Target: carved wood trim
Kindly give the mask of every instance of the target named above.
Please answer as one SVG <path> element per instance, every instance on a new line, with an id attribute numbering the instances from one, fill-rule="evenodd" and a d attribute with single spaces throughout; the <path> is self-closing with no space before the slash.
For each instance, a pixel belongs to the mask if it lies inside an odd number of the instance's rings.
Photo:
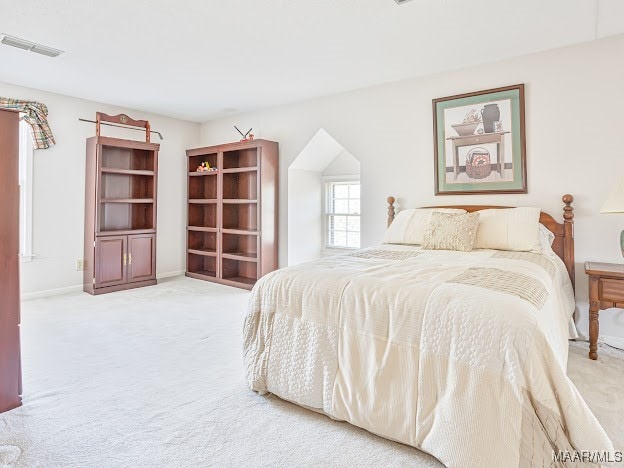
<path id="1" fill-rule="evenodd" d="M 388 213 L 387 226 L 389 227 L 393 221 L 395 216 L 395 206 L 394 208 L 395 198 L 391 196 L 387 198 L 388 205 L 389 203 L 388 209 Z"/>
<path id="2" fill-rule="evenodd" d="M 572 204 L 574 198 L 571 194 L 566 194 L 561 198 L 564 204 L 563 213 L 564 223 L 559 223 L 550 215 L 544 212 L 540 212 L 540 217 L 539 222 L 552 232 L 555 236 L 552 247 L 554 252 L 563 260 L 574 288 L 575 284 L 574 239 L 574 214 Z M 469 212 L 479 211 L 486 209 L 495 209 L 514 208 L 509 206 L 485 205 L 446 205 L 442 206 L 429 206 L 424 208 L 454 208 L 463 209 Z M 395 218 L 395 197 L 388 197 L 388 227 Z"/>
<path id="3" fill-rule="evenodd" d="M 108 122 L 116 124 L 128 126 L 128 127 L 145 128 L 146 130 L 146 142 L 150 142 L 150 126 L 149 121 L 145 120 L 136 120 L 132 118 L 125 114 L 120 114 L 113 116 L 100 112 L 96 112 L 96 136 L 100 136 L 101 122 Z"/>

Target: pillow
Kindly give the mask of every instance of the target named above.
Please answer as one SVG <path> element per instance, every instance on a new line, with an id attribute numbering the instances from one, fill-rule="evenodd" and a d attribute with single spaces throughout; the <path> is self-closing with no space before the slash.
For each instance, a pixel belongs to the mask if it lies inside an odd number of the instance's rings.
<path id="1" fill-rule="evenodd" d="M 408 209 L 402 210 L 394 217 L 394 219 L 387 229 L 384 236 L 383 243 L 388 244 L 405 244 L 405 233 L 413 215 L 414 209 Z"/>
<path id="2" fill-rule="evenodd" d="M 542 251 L 540 243 L 539 225 L 540 209 L 531 207 L 520 207 L 505 209 L 489 209 L 480 211 L 479 227 L 477 233 L 475 248 L 515 251 L 529 251 L 538 253 Z"/>
<path id="3" fill-rule="evenodd" d="M 540 223 L 539 225 L 540 247 L 542 253 L 546 252 L 552 249 L 552 245 L 554 241 L 555 236 L 550 230 Z"/>
<path id="4" fill-rule="evenodd" d="M 410 244 L 419 245 L 423 243 L 423 238 L 425 227 L 433 212 L 458 213 L 466 213 L 464 209 L 440 208 L 422 208 L 418 209 L 411 209 L 401 210 L 395 217 L 393 221 L 386 231 L 383 241 L 386 244 Z"/>
<path id="5" fill-rule="evenodd" d="M 477 231 L 479 224 L 479 212 L 469 213 L 455 213 L 433 212 L 425 228 L 424 236 L 422 245 L 424 249 L 439 250 L 448 250 L 471 251 L 474 245 Z"/>

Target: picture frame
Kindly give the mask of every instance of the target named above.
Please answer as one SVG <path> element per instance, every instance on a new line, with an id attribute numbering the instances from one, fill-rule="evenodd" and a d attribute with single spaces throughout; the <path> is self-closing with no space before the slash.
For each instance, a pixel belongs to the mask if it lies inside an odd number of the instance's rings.
<path id="1" fill-rule="evenodd" d="M 524 84 L 516 85 L 434 99 L 433 100 L 434 165 L 435 171 L 435 195 L 502 194 L 527 193 L 526 145 L 525 120 Z"/>

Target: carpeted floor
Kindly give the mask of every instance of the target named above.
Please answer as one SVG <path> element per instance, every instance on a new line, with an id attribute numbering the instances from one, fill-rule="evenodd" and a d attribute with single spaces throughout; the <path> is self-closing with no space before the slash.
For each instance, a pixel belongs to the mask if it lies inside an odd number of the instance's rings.
<path id="1" fill-rule="evenodd" d="M 163 280 L 158 286 L 95 297 L 81 293 L 24 302 L 22 319 L 24 382 L 24 406 L 0 416 L 0 467 L 199 467 L 320 466 L 361 467 L 394 466 L 428 467 L 441 466 L 434 458 L 415 449 L 383 439 L 342 422 L 338 422 L 270 396 L 263 398 L 248 390 L 243 378 L 241 344 L 242 323 L 248 292 L 185 278 Z M 588 361 L 583 344 L 571 347 L 569 373 L 617 446 L 624 449 L 624 361 L 602 352 L 598 362 Z"/>

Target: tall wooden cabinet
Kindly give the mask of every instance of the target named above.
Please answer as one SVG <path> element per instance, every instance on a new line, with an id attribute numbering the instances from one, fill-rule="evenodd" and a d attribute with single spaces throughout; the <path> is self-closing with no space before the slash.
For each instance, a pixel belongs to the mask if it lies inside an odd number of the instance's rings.
<path id="1" fill-rule="evenodd" d="M 19 332 L 20 316 L 19 261 L 19 141 L 19 113 L 0 109 L 0 413 L 21 405 L 20 336 Z"/>
<path id="2" fill-rule="evenodd" d="M 187 272 L 187 276 L 242 288 L 251 289 L 260 277 L 276 269 L 278 265 L 278 143 L 265 140 L 251 140 L 234 143 L 188 150 Z M 197 172 L 197 169 L 204 161 L 217 170 Z"/>
<path id="3" fill-rule="evenodd" d="M 87 139 L 84 254 L 85 264 L 83 290 L 91 294 L 99 294 L 156 284 L 156 220 L 157 204 L 158 144 L 100 136 Z"/>

